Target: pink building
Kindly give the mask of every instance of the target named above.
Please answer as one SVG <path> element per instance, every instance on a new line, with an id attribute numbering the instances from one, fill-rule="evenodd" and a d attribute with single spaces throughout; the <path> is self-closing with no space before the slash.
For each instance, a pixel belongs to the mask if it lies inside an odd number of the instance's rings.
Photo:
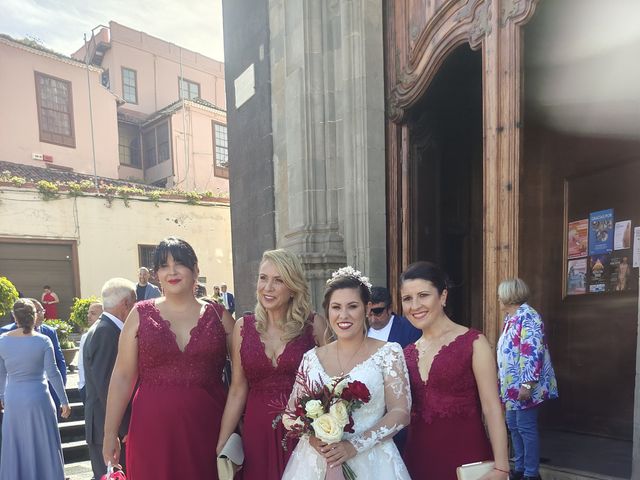
<path id="1" fill-rule="evenodd" d="M 28 165 L 56 167 L 103 177 L 137 181 L 164 187 L 213 192 L 217 194 L 228 194 L 228 163 L 223 63 L 110 21 L 109 27 L 103 27 L 88 43 L 88 56 L 85 47 L 68 57 L 27 42 L 0 35 L 0 62 L 3 72 L 0 76 L 0 97 L 5 108 L 0 116 L 0 160 Z M 95 163 L 92 142 L 92 132 L 95 145 Z"/>
<path id="2" fill-rule="evenodd" d="M 148 184 L 192 190 L 228 192 L 227 143 L 224 80 L 224 64 L 194 52 L 111 21 L 108 27 L 103 27 L 88 43 L 88 62 L 103 69 L 101 83 L 125 102 L 118 109 L 119 160 L 118 171 L 119 178 L 144 180 Z M 71 56 L 85 62 L 86 48 L 82 47 Z"/>
<path id="3" fill-rule="evenodd" d="M 104 177 L 118 178 L 118 147 L 117 96 L 101 85 L 101 70 L 73 59 L 0 34 L 0 101 L 3 106 L 0 116 L 0 160 L 34 166 L 55 166 Z M 96 159 L 94 172 L 91 135 L 89 99 L 89 87 L 91 91 L 92 108 L 94 113 L 94 132 Z"/>

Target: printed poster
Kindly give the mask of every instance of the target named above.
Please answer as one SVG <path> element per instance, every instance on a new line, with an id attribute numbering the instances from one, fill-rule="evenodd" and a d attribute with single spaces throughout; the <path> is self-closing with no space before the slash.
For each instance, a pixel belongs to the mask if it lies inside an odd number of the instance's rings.
<path id="1" fill-rule="evenodd" d="M 589 280 L 589 292 L 594 293 L 601 293 L 607 291 L 609 265 L 610 261 L 610 254 L 603 254 L 601 255 L 595 255 L 590 257 L 589 273 L 590 271 Z"/>
<path id="2" fill-rule="evenodd" d="M 597 255 L 611 252 L 613 250 L 614 232 L 614 213 L 613 209 L 609 209 L 590 213 L 589 220 L 589 255 Z"/>
<path id="3" fill-rule="evenodd" d="M 571 260 L 568 261 L 567 288 L 567 295 L 578 295 L 586 293 L 587 265 L 587 258 L 581 258 L 583 259 Z"/>
<path id="4" fill-rule="evenodd" d="M 617 222 L 615 223 L 614 246 L 614 250 L 622 250 L 631 248 L 631 220 L 627 220 L 623 221 Z"/>
<path id="5" fill-rule="evenodd" d="M 583 219 L 571 222 L 568 225 L 568 258 L 570 259 L 588 256 L 588 233 L 589 219 Z M 586 268 L 586 261 L 585 266 Z"/>
<path id="6" fill-rule="evenodd" d="M 640 227 L 635 227 L 634 231 L 634 235 L 633 258 L 633 267 L 635 268 L 640 267 Z"/>
<path id="7" fill-rule="evenodd" d="M 628 254 L 618 253 L 619 254 L 612 255 L 610 261 L 610 270 L 609 291 L 624 291 L 632 289 L 632 268 L 630 263 Z"/>

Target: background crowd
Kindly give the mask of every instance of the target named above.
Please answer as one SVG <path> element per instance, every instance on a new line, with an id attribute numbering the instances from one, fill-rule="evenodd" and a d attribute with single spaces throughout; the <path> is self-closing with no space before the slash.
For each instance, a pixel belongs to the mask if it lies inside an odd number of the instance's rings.
<path id="1" fill-rule="evenodd" d="M 496 353 L 481 332 L 458 324 L 447 315 L 447 300 L 454 290 L 442 268 L 427 262 L 412 263 L 401 276 L 400 288 L 403 316 L 392 312 L 388 289 L 369 285 L 367 278 L 352 268 L 339 269 L 327 282 L 321 314 L 313 311 L 309 289 L 299 257 L 284 249 L 264 252 L 257 278 L 255 311 L 234 320 L 235 299 L 224 283 L 209 298 L 198 280 L 198 258 L 189 243 L 171 236 L 156 246 L 153 271 L 162 289 L 150 283 L 151 271 L 141 267 L 137 284 L 121 277 L 108 280 L 102 288 L 101 301 L 90 305 L 88 317 L 90 328 L 80 341 L 80 387 L 85 405 L 86 437 L 95 479 L 100 479 L 109 464 L 121 464 L 130 480 L 219 479 L 216 460 L 234 432 L 241 433 L 245 460 L 234 478 L 247 480 L 293 478 L 322 479 L 346 462 L 360 478 L 456 479 L 456 467 L 473 462 L 494 461 L 482 480 L 539 479 L 537 421 L 540 404 L 559 395 L 540 316 L 527 302 L 529 291 L 522 279 L 505 279 L 498 292 L 506 316 Z M 56 366 L 55 331 L 41 324 L 48 306 L 56 307 L 57 297 L 47 286 L 41 300 L 21 299 L 13 307 L 14 322 L 0 338 L 0 396 L 4 409 L 0 479 L 64 479 L 56 410 L 66 417 L 70 412 L 64 389 L 65 364 Z M 331 445 L 315 437 L 284 441 L 288 422 L 279 422 L 277 405 L 294 404 L 303 393 L 295 379 L 305 372 L 326 381 L 343 375 L 366 384 L 372 400 L 352 416 L 352 431 Z M 513 465 L 510 469 L 505 419 L 512 439 Z"/>

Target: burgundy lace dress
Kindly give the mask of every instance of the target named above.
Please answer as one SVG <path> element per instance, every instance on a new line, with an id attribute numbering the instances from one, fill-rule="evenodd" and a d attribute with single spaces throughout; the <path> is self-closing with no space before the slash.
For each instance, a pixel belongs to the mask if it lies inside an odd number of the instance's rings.
<path id="1" fill-rule="evenodd" d="M 404 452 L 404 459 L 412 479 L 422 480 L 456 480 L 456 467 L 468 463 L 492 459 L 493 455 L 481 417 L 481 405 L 472 366 L 473 344 L 480 332 L 471 329 L 443 347 L 434 358 L 427 381 L 421 379 L 418 367 L 418 351 L 415 344 L 408 345 L 404 350 L 410 381 L 413 401 L 411 422 L 408 428 L 408 437 Z"/>
<path id="2" fill-rule="evenodd" d="M 288 460 L 295 446 L 291 442 L 286 449 L 281 444 L 286 432 L 281 422 L 274 430 L 272 423 L 278 412 L 277 404 L 285 405 L 293 388 L 298 367 L 305 352 L 311 349 L 315 346 L 311 321 L 299 337 L 288 342 L 283 352 L 277 359 L 277 366 L 267 357 L 264 346 L 255 327 L 255 316 L 249 315 L 244 317 L 242 332 L 242 342 L 240 350 L 242 364 L 249 386 L 249 391 L 246 405 L 242 435 L 245 460 L 241 471 L 243 480 L 280 480 L 284 472 Z"/>
<path id="3" fill-rule="evenodd" d="M 133 400 L 127 447 L 127 475 L 130 480 L 159 480 L 194 479 L 213 480 L 218 479 L 216 465 L 216 444 L 226 397 L 226 390 L 222 382 L 222 374 L 227 352 L 224 328 L 221 321 L 223 309 L 220 305 L 208 304 L 191 333 L 190 339 L 183 352 L 179 349 L 174 333 L 170 330 L 168 322 L 162 318 L 153 300 L 138 303 L 136 307 L 139 313 L 138 348 L 139 385 Z"/>

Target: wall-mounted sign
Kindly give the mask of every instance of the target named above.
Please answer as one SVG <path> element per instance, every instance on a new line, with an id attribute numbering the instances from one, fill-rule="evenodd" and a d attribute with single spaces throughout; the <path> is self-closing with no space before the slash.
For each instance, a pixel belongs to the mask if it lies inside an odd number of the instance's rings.
<path id="1" fill-rule="evenodd" d="M 234 80 L 235 98 L 235 107 L 238 108 L 251 98 L 255 93 L 255 83 L 254 64 L 252 64 Z"/>
<path id="2" fill-rule="evenodd" d="M 608 279 L 607 273 L 609 269 L 610 258 L 610 254 L 603 254 L 599 255 L 590 256 L 590 264 L 589 269 L 590 273 L 589 278 L 589 292 L 594 293 L 601 293 L 606 291 Z"/>
<path id="3" fill-rule="evenodd" d="M 568 223 L 568 259 L 583 257 L 587 256 L 588 252 L 588 231 L 589 219 L 584 219 Z"/>
<path id="4" fill-rule="evenodd" d="M 634 232 L 633 256 L 633 268 L 640 267 L 640 227 L 635 227 Z"/>
<path id="5" fill-rule="evenodd" d="M 615 223 L 614 245 L 614 250 L 620 250 L 627 249 L 631 248 L 631 220 L 626 220 L 624 221 L 620 221 Z"/>
<path id="6" fill-rule="evenodd" d="M 568 261 L 567 286 L 567 295 L 578 295 L 586 293 L 587 267 L 587 258 L 582 258 Z"/>
<path id="7" fill-rule="evenodd" d="M 589 255 L 596 255 L 610 252 L 613 250 L 614 236 L 614 213 L 613 209 L 599 211 L 590 213 L 589 220 Z"/>

